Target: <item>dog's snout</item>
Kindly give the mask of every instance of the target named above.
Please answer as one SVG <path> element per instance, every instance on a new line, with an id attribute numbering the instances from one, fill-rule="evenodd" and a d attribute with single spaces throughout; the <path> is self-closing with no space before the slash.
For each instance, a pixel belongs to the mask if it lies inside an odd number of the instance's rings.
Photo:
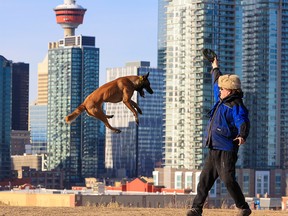
<path id="1" fill-rule="evenodd" d="M 148 93 L 153 94 L 154 93 L 152 89 L 153 88 L 148 88 L 146 89 Z"/>

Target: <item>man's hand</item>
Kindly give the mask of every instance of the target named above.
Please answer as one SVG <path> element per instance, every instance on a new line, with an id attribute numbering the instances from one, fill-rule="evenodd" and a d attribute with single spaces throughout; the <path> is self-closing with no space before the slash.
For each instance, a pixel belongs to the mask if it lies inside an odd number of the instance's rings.
<path id="1" fill-rule="evenodd" d="M 237 142 L 239 146 L 245 143 L 245 139 L 241 137 L 238 137 L 233 140 L 236 144 Z"/>
<path id="2" fill-rule="evenodd" d="M 218 62 L 217 57 L 215 57 L 213 62 L 212 63 L 212 68 L 215 69 L 213 68 L 218 68 Z"/>

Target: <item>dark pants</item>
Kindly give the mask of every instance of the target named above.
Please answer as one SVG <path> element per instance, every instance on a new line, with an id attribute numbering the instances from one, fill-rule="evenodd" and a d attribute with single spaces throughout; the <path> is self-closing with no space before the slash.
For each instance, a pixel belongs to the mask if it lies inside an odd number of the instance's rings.
<path id="1" fill-rule="evenodd" d="M 243 209 L 248 209 L 249 205 L 245 202 L 245 198 L 239 185 L 236 180 L 235 173 L 235 165 L 237 161 L 237 153 L 233 152 L 218 150 L 209 150 L 209 153 L 206 159 L 202 172 L 201 171 L 199 182 L 197 188 L 197 194 L 193 202 L 192 207 L 196 209 L 201 212 L 209 191 L 218 177 L 223 181 L 229 193 L 234 200 L 237 207 Z"/>

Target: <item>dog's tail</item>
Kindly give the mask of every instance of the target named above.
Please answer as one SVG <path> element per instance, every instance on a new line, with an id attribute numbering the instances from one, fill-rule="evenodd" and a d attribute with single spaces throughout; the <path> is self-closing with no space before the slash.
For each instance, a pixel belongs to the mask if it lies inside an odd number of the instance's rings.
<path id="1" fill-rule="evenodd" d="M 86 110 L 85 106 L 82 104 L 76 108 L 73 112 L 65 117 L 66 124 L 67 123 L 69 124 L 78 117 L 82 112 Z"/>

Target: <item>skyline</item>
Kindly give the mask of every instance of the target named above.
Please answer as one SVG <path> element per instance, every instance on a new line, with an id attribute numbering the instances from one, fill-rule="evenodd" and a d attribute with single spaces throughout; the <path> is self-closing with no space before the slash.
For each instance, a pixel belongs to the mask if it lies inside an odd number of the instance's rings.
<path id="1" fill-rule="evenodd" d="M 121 2 L 107 1 L 93 2 L 86 0 L 77 0 L 75 3 L 87 9 L 85 14 L 83 23 L 75 30 L 75 35 L 96 36 L 96 47 L 100 48 L 100 81 L 99 85 L 103 85 L 106 81 L 106 68 L 123 67 L 127 62 L 136 61 L 149 61 L 152 67 L 157 67 L 157 31 L 158 1 L 136 2 L 132 0 L 126 0 Z M 0 14 L 1 20 L 6 20 L 2 24 L 3 28 L 0 38 L 0 55 L 4 56 L 6 59 L 11 60 L 15 63 L 20 62 L 28 63 L 30 67 L 29 98 L 30 103 L 36 100 L 37 96 L 37 80 L 38 64 L 42 62 L 48 51 L 48 43 L 54 41 L 58 41 L 64 37 L 64 30 L 56 22 L 56 17 L 53 9 L 64 2 L 63 0 L 52 1 L 41 1 L 31 0 L 23 1 L 17 0 L 13 1 L 1 0 L 2 10 Z"/>

